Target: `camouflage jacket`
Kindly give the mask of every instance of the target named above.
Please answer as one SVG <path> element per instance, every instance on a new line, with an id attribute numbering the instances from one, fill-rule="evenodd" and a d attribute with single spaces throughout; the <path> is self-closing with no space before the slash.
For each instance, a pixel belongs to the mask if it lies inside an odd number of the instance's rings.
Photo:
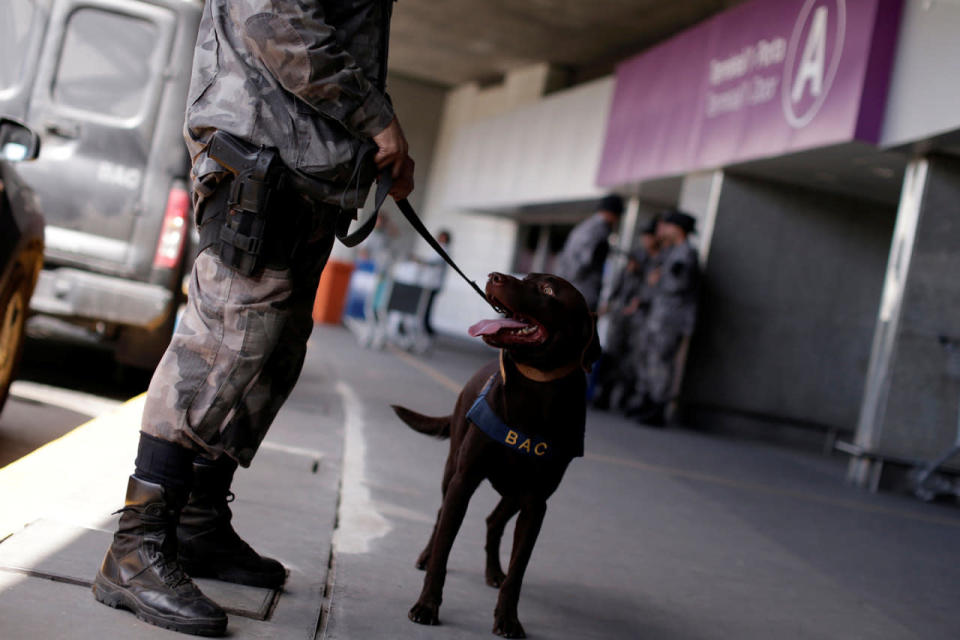
<path id="1" fill-rule="evenodd" d="M 195 189 L 202 197 L 224 170 L 204 153 L 212 132 L 221 129 L 254 144 L 277 148 L 286 165 L 330 184 L 329 202 L 354 207 L 365 198 L 371 176 L 357 184 L 354 172 L 362 145 L 371 146 L 370 138 L 384 129 L 395 115 L 384 90 L 392 0 L 206 0 L 199 30 L 186 112 L 185 137 L 193 163 Z"/>
<path id="2" fill-rule="evenodd" d="M 653 291 L 649 315 L 648 326 L 654 331 L 677 331 L 684 335 L 691 335 L 695 324 L 700 276 L 698 252 L 689 243 L 685 242 L 664 250 L 662 256 L 661 273 L 659 281 Z"/>
<path id="3" fill-rule="evenodd" d="M 580 290 L 592 311 L 596 308 L 602 283 L 603 269 L 609 249 L 608 238 L 612 230 L 610 226 L 599 213 L 594 215 L 578 224 L 571 232 L 557 260 L 555 268 L 557 275 L 567 280 Z"/>

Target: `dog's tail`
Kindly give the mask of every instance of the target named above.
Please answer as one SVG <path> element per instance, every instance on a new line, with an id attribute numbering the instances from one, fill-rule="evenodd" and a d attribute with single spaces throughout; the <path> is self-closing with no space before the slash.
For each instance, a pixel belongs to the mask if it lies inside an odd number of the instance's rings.
<path id="1" fill-rule="evenodd" d="M 423 415 L 401 406 L 395 405 L 390 405 L 398 417 L 415 431 L 438 438 L 443 439 L 450 437 L 451 421 L 452 416 L 432 417 Z"/>

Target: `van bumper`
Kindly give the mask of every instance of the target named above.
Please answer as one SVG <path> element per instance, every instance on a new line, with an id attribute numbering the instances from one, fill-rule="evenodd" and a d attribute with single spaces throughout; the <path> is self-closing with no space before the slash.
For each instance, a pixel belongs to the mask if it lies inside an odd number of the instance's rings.
<path id="1" fill-rule="evenodd" d="M 68 268 L 41 271 L 30 305 L 31 310 L 37 313 L 68 318 L 79 318 L 115 324 L 152 328 L 159 325 L 167 318 L 174 294 L 164 286 L 134 281 Z"/>

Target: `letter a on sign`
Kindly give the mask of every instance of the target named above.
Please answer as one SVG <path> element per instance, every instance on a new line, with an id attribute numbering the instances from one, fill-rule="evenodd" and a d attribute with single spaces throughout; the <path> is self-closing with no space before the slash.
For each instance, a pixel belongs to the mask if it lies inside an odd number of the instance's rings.
<path id="1" fill-rule="evenodd" d="M 795 104 L 803 98 L 805 88 L 808 82 L 810 83 L 810 92 L 812 96 L 817 97 L 822 93 L 826 58 L 826 45 L 828 18 L 829 13 L 827 6 L 820 6 L 815 10 L 805 47 L 792 88 L 791 99 Z"/>
<path id="2" fill-rule="evenodd" d="M 804 127 L 812 121 L 826 101 L 839 67 L 843 52 L 847 20 L 846 0 L 805 0 L 797 18 L 787 51 L 783 80 L 781 84 L 781 100 L 786 121 L 794 128 Z"/>

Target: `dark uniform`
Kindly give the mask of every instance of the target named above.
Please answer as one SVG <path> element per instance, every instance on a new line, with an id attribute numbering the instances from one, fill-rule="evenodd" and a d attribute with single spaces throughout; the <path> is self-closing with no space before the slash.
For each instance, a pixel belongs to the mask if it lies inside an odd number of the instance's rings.
<path id="1" fill-rule="evenodd" d="M 597 390 L 593 405 L 601 409 L 609 407 L 613 394 L 619 390 L 622 395 L 620 399 L 621 405 L 627 400 L 626 395 L 632 393 L 635 382 L 635 367 L 632 356 L 635 345 L 633 334 L 636 326 L 646 315 L 649 305 L 645 276 L 652 259 L 644 250 L 638 249 L 629 257 L 633 267 L 625 269 L 618 274 L 611 288 L 607 304 L 607 315 L 608 321 L 605 345 L 597 373 Z M 628 311 L 635 304 L 636 310 Z"/>
<path id="2" fill-rule="evenodd" d="M 376 169 L 360 159 L 377 147 L 372 141 L 395 117 L 384 90 L 392 0 L 206 0 L 200 25 L 187 107 L 185 138 L 193 162 L 194 196 L 201 237 L 201 249 L 192 271 L 187 309 L 148 389 L 136 464 L 116 534 L 93 584 L 94 597 L 107 605 L 129 609 L 147 622 L 195 635 L 222 635 L 228 622 L 224 610 L 203 595 L 188 576 L 209 577 L 260 587 L 277 588 L 286 580 L 281 563 L 258 555 L 232 529 L 229 488 L 237 465 L 249 465 L 271 423 L 299 376 L 312 326 L 311 312 L 318 281 L 334 242 L 334 230 L 364 200 Z M 280 159 L 269 180 L 250 180 L 213 151 L 211 141 L 224 140 Z M 243 207 L 256 199 L 256 237 L 232 226 L 251 210 Z M 252 193 L 270 193 L 269 198 L 239 198 Z"/>
<path id="3" fill-rule="evenodd" d="M 603 270 L 609 250 L 609 237 L 613 230 L 613 224 L 609 218 L 619 219 L 624 209 L 624 203 L 621 197 L 615 194 L 608 194 L 598 204 L 597 213 L 576 225 L 568 237 L 556 261 L 555 270 L 556 274 L 570 282 L 582 293 L 590 310 L 595 312 L 599 300 L 603 279 Z"/>
<path id="4" fill-rule="evenodd" d="M 610 225 L 598 214 L 594 215 L 577 225 L 570 234 L 557 261 L 556 268 L 557 275 L 567 280 L 581 292 L 591 310 L 596 310 L 602 284 L 603 267 L 609 250 L 608 238 L 612 230 Z"/>
<path id="5" fill-rule="evenodd" d="M 648 409 L 661 412 L 669 401 L 673 382 L 676 355 L 683 338 L 692 334 L 696 316 L 697 295 L 699 282 L 699 265 L 697 251 L 688 243 L 684 242 L 664 250 L 661 255 L 660 278 L 652 293 L 649 311 L 641 338 L 643 342 L 643 355 L 637 362 L 637 373 L 636 397 L 645 401 Z"/>

